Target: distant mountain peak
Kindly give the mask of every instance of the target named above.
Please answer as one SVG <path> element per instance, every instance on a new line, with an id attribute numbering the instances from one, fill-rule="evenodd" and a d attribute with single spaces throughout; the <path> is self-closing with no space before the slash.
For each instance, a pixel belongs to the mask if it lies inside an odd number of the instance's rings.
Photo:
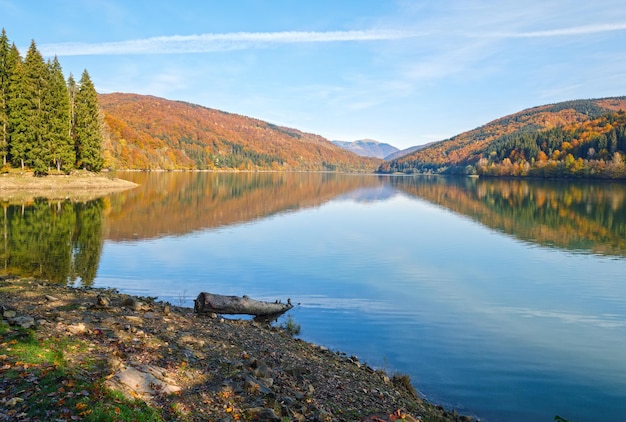
<path id="1" fill-rule="evenodd" d="M 363 157 L 371 157 L 383 159 L 387 156 L 396 152 L 400 150 L 399 149 L 389 144 L 380 142 L 373 139 L 364 138 L 366 139 L 357 140 L 352 142 L 344 141 L 332 141 L 334 144 Z"/>

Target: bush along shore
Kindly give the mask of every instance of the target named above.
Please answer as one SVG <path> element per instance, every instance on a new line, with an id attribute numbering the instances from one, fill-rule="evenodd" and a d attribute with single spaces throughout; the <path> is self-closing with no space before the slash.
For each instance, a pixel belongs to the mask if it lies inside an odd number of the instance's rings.
<path id="1" fill-rule="evenodd" d="M 295 421 L 470 421 L 474 419 L 429 403 L 418 396 L 406 375 L 391 375 L 362 363 L 357 359 L 292 337 L 285 327 L 273 327 L 266 323 L 193 314 L 192 310 L 148 298 L 125 295 L 111 289 L 79 288 L 22 278 L 3 276 L 0 282 L 0 420 L 23 421 L 75 420 L 96 421 L 233 421 L 238 420 Z"/>

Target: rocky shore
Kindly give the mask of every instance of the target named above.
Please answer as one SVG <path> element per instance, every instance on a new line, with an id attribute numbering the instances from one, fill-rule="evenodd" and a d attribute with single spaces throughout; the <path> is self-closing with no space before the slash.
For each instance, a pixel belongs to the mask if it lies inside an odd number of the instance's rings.
<path id="1" fill-rule="evenodd" d="M 192 310 L 157 301 L 153 298 L 134 297 L 108 289 L 77 288 L 6 276 L 0 278 L 0 402 L 0 420 L 24 421 L 72 420 L 229 421 L 240 420 L 295 421 L 473 421 L 472 417 L 462 416 L 427 402 L 417 395 L 407 376 L 393 375 L 372 368 L 353 357 L 293 338 L 285 329 L 258 322 L 194 314 Z"/>

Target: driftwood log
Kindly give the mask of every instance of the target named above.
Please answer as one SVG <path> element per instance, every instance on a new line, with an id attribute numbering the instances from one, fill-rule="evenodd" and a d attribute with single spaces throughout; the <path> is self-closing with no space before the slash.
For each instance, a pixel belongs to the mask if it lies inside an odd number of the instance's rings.
<path id="1" fill-rule="evenodd" d="M 261 301 L 252 299 L 247 296 L 228 296 L 201 292 L 194 302 L 194 312 L 199 313 L 234 314 L 245 314 L 260 317 L 277 316 L 293 308 L 290 298 L 285 304 L 279 301 L 271 302 Z"/>

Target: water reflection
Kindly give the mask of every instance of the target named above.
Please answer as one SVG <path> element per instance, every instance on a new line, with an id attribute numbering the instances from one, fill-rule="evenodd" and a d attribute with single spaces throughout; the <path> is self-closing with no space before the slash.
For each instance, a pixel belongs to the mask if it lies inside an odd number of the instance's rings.
<path id="1" fill-rule="evenodd" d="M 140 184 L 139 188 L 111 195 L 107 198 L 84 202 L 36 200 L 18 204 L 4 204 L 2 218 L 3 239 L 0 243 L 0 256 L 3 272 L 40 277 L 55 281 L 80 279 L 87 284 L 92 282 L 96 274 L 103 238 L 114 240 L 135 240 L 170 235 L 182 235 L 202 229 L 241 224 L 280 213 L 318 206 L 334 199 L 344 199 L 365 203 L 390 200 L 399 192 L 424 199 L 459 214 L 466 215 L 490 228 L 536 244 L 605 255 L 626 256 L 626 185 L 617 183 L 481 179 L 469 178 L 364 176 L 321 173 L 180 173 L 155 174 L 141 173 L 124 173 L 123 177 Z"/>
<path id="2" fill-rule="evenodd" d="M 626 185 L 622 183 L 600 182 L 586 182 L 460 178 L 420 177 L 391 178 L 391 183 L 400 190 L 469 217 L 492 229 L 544 246 L 551 246 L 569 250 L 607 255 L 626 256 Z"/>
<path id="3" fill-rule="evenodd" d="M 32 202 L 16 204 L 4 204 L 0 224 L 2 228 L 2 239 L 0 243 L 0 273 L 7 274 L 34 277 L 54 282 L 81 281 L 83 285 L 91 285 L 96 275 L 103 243 L 102 226 L 104 199 L 99 199 L 86 202 L 58 201 L 50 201 L 43 199 L 37 199 Z"/>
<path id="4" fill-rule="evenodd" d="M 139 188 L 111 196 L 111 209 L 107 214 L 107 238 L 114 240 L 125 240 L 151 238 L 166 235 L 180 235 L 206 228 L 245 223 L 275 214 L 318 206 L 339 196 L 361 189 L 374 189 L 382 187 L 385 179 L 374 176 L 358 176 L 324 173 L 205 173 L 180 172 L 156 174 L 138 173 L 125 173 L 120 176 L 139 184 Z"/>

